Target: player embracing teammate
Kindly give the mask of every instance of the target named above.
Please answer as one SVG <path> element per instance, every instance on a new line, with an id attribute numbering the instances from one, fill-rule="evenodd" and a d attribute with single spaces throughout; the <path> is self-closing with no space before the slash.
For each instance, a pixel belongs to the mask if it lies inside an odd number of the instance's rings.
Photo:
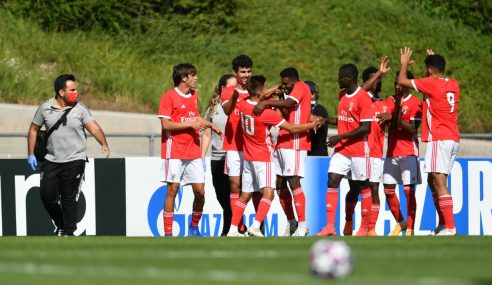
<path id="1" fill-rule="evenodd" d="M 244 165 L 242 179 L 242 190 L 239 198 L 232 206 L 233 217 L 231 226 L 228 236 L 233 237 L 245 237 L 240 233 L 238 228 L 248 201 L 252 198 L 254 192 L 262 192 L 262 198 L 259 204 L 255 220 L 252 226 L 248 229 L 248 233 L 253 236 L 262 237 L 263 235 L 260 230 L 260 226 L 267 214 L 274 196 L 276 177 L 275 165 L 272 161 L 273 145 L 269 129 L 273 126 L 278 127 L 291 133 L 303 133 L 319 125 L 319 121 L 303 124 L 291 124 L 284 119 L 279 113 L 271 109 L 264 109 L 260 114 L 256 115 L 254 111 L 255 107 L 260 103 L 263 98 L 269 96 L 265 92 L 272 92 L 272 89 L 265 90 L 265 77 L 259 75 L 250 77 L 247 83 L 247 88 L 250 96 L 238 104 L 241 120 L 242 134 L 244 139 L 243 143 Z"/>

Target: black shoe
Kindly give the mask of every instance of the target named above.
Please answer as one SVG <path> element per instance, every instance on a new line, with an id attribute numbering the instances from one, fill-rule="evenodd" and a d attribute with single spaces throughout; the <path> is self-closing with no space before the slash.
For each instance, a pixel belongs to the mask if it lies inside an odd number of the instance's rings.
<path id="1" fill-rule="evenodd" d="M 53 231 L 54 236 L 62 236 L 62 229 L 56 226 L 55 225 L 54 233 Z"/>

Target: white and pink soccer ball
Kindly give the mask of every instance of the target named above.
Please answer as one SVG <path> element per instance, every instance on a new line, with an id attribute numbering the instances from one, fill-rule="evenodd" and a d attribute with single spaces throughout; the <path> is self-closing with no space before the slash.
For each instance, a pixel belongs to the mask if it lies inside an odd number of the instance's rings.
<path id="1" fill-rule="evenodd" d="M 345 242 L 334 240 L 323 239 L 315 242 L 310 250 L 309 263 L 312 273 L 319 277 L 332 278 L 343 278 L 347 276 L 352 272 L 353 266 L 353 258 L 351 250 Z"/>

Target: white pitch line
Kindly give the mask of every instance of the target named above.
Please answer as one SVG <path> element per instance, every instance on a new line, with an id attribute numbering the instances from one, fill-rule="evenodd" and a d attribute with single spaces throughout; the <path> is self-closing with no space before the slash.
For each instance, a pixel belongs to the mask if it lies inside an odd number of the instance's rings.
<path id="1" fill-rule="evenodd" d="M 229 250 L 217 250 L 207 251 L 185 250 L 164 250 L 160 251 L 152 250 L 138 250 L 138 256 L 142 258 L 161 259 L 177 258 L 184 259 L 192 258 L 197 259 L 208 259 L 213 258 L 217 259 L 240 258 L 262 259 L 269 258 L 281 258 L 300 257 L 305 256 L 307 260 L 307 253 L 303 250 L 293 250 L 278 252 L 280 251 L 268 250 L 257 251 L 251 250 L 240 250 L 233 249 Z M 47 252 L 43 250 L 34 250 L 27 252 L 15 250 L 2 250 L 2 259 L 10 258 L 35 257 L 43 258 L 52 257 L 57 257 L 57 252 Z M 132 255 L 127 252 L 111 251 L 100 252 L 74 251 L 70 253 L 73 258 L 88 258 L 92 259 L 96 258 L 100 258 L 104 259 L 109 257 L 114 258 L 124 258 Z M 59 256 L 65 256 L 66 252 L 59 251 Z"/>
<path id="2" fill-rule="evenodd" d="M 84 275 L 88 276 L 124 278 L 143 278 L 181 280 L 198 280 L 220 282 L 256 282 L 260 279 L 268 283 L 299 284 L 309 275 L 306 274 L 294 274 L 290 273 L 272 276 L 261 272 L 257 272 L 246 270 L 235 271 L 221 270 L 202 270 L 180 269 L 168 269 L 153 267 L 134 267 L 112 266 L 63 265 L 57 264 L 14 263 L 0 262 L 0 272 L 40 275 L 52 275 L 79 276 Z"/>

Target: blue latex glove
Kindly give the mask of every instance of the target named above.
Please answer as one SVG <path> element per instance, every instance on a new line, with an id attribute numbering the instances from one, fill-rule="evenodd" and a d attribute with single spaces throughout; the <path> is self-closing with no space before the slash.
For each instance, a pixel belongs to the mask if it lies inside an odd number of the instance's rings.
<path id="1" fill-rule="evenodd" d="M 28 161 L 28 163 L 31 167 L 33 171 L 35 171 L 37 167 L 37 160 L 34 154 L 30 154 L 27 159 Z"/>
<path id="2" fill-rule="evenodd" d="M 200 159 L 202 160 L 202 165 L 204 170 L 204 174 L 205 173 L 207 169 L 206 160 L 205 158 Z"/>

